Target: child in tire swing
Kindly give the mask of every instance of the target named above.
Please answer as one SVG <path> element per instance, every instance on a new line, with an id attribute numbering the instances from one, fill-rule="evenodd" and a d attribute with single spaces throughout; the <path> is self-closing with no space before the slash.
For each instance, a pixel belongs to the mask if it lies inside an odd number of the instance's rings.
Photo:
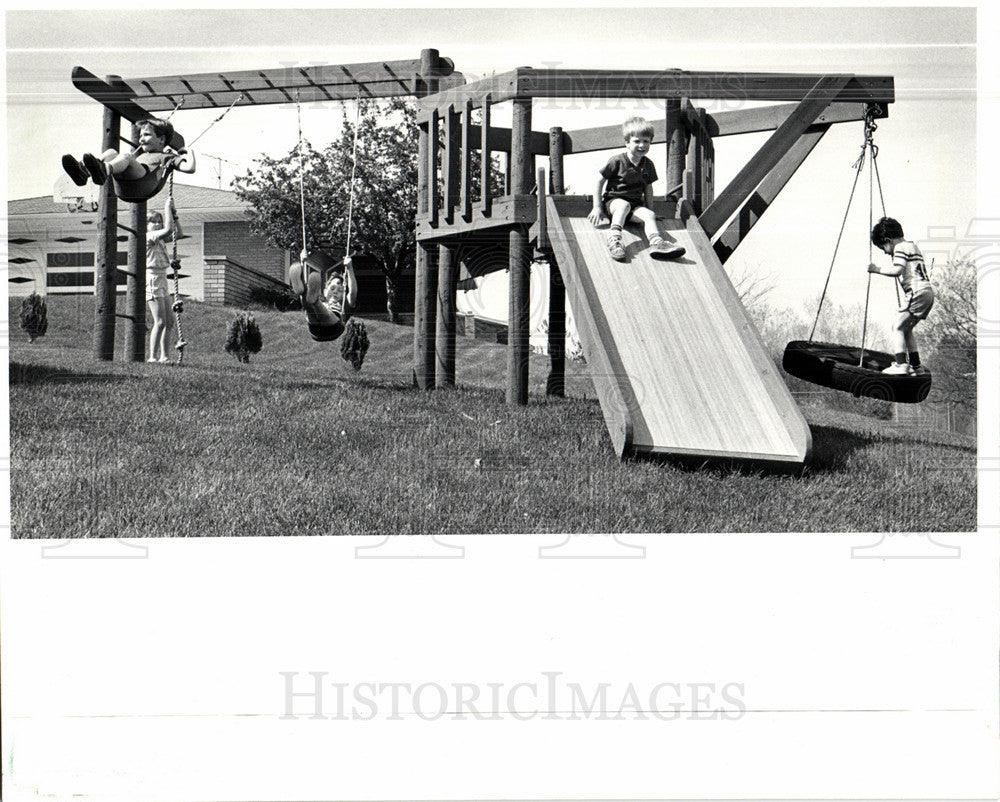
<path id="1" fill-rule="evenodd" d="M 625 142 L 625 151 L 612 157 L 600 171 L 589 219 L 596 228 L 606 216 L 611 222 L 608 238 L 609 255 L 617 261 L 626 261 L 626 251 L 622 242 L 623 225 L 633 216 L 641 222 L 650 246 L 650 255 L 657 259 L 676 259 L 684 255 L 685 248 L 665 241 L 657 225 L 655 212 L 651 208 L 653 197 L 652 185 L 657 179 L 656 167 L 647 156 L 654 133 L 653 124 L 641 117 L 632 117 L 623 124 L 622 131 Z"/>
<path id="2" fill-rule="evenodd" d="M 921 363 L 913 328 L 925 318 L 933 307 L 935 296 L 933 287 L 930 282 L 923 256 L 916 244 L 905 239 L 901 224 L 893 218 L 883 217 L 873 228 L 871 238 L 873 245 L 892 257 L 892 267 L 884 269 L 873 263 L 868 266 L 868 273 L 876 273 L 897 278 L 906 298 L 906 303 L 900 310 L 892 333 L 894 354 L 894 362 L 882 373 L 893 375 L 926 375 L 929 371 Z"/>

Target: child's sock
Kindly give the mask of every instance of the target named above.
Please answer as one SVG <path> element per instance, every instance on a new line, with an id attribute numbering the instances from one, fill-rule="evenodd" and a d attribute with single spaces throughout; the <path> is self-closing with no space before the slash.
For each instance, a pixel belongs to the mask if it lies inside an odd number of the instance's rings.
<path id="1" fill-rule="evenodd" d="M 616 237 L 620 238 L 624 228 L 620 225 L 612 224 L 609 230 L 609 238 Z"/>
<path id="2" fill-rule="evenodd" d="M 660 244 L 664 243 L 664 239 L 658 234 L 649 237 L 649 244 L 654 247 Z"/>
<path id="3" fill-rule="evenodd" d="M 907 361 L 907 354 L 904 352 L 897 352 L 894 356 L 895 362 L 899 364 L 905 364 Z"/>
<path id="4" fill-rule="evenodd" d="M 910 365 L 914 368 L 919 367 L 921 364 L 919 353 L 918 351 L 909 352 L 909 361 Z"/>

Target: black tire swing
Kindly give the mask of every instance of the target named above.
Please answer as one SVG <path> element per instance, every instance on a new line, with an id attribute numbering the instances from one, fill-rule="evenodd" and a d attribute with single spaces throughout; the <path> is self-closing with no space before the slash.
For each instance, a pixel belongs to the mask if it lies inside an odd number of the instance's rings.
<path id="1" fill-rule="evenodd" d="M 931 387 L 931 373 L 919 375 L 887 374 L 881 372 L 895 360 L 891 354 L 864 348 L 871 282 L 870 272 L 866 294 L 864 320 L 860 347 L 813 341 L 814 336 L 850 208 L 866 156 L 870 154 L 869 183 L 869 231 L 871 231 L 874 184 L 877 179 L 884 217 L 885 207 L 876 161 L 878 148 L 873 141 L 873 134 L 877 127 L 874 120 L 880 109 L 877 105 L 868 105 L 865 116 L 865 139 L 860 157 L 854 166 L 856 171 L 854 181 L 809 339 L 788 342 L 784 351 L 782 366 L 787 373 L 808 382 L 860 396 L 898 403 L 919 403 L 926 399 Z M 871 241 L 869 236 L 869 260 L 871 260 Z"/>

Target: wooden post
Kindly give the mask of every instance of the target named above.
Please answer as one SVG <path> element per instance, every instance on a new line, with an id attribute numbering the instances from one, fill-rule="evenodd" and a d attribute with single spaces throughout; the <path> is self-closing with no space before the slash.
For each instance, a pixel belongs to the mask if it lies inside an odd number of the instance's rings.
<path id="1" fill-rule="evenodd" d="M 549 157 L 550 161 L 549 180 L 549 191 L 553 194 L 564 194 L 564 156 L 563 129 L 559 127 L 552 127 L 549 131 Z"/>
<path id="2" fill-rule="evenodd" d="M 528 366 L 530 323 L 530 269 L 532 253 L 530 248 L 528 226 L 516 223 L 509 231 L 510 250 L 509 261 L 510 272 L 507 391 L 506 400 L 508 404 L 526 405 L 528 400 Z M 533 180 L 533 158 L 529 149 L 531 126 L 531 99 L 513 99 L 510 168 L 510 196 L 525 195 L 530 191 Z"/>
<path id="3" fill-rule="evenodd" d="M 146 313 L 145 303 L 146 287 L 146 230 L 147 202 L 131 204 L 130 217 L 130 225 L 133 232 L 129 242 L 128 257 L 130 271 L 127 280 L 126 303 L 130 324 L 126 330 L 125 345 L 125 360 L 136 362 L 143 362 L 145 357 Z"/>
<path id="4" fill-rule="evenodd" d="M 417 246 L 416 256 L 413 347 L 414 355 L 414 383 L 421 389 L 432 389 L 434 382 L 435 355 L 434 332 L 434 296 L 437 282 L 432 255 L 432 246 L 420 242 Z M 436 115 L 432 115 L 432 120 L 427 124 L 421 126 L 418 138 L 418 213 L 427 214 L 431 211 L 432 189 L 436 187 L 436 177 L 429 168 L 432 147 L 430 142 L 431 132 L 436 136 Z M 420 78 L 418 86 L 420 96 L 437 92 L 438 82 L 434 76 L 439 58 L 438 50 L 426 49 L 421 52 Z"/>
<path id="5" fill-rule="evenodd" d="M 461 117 L 452 104 L 445 112 L 445 155 L 443 164 L 444 178 L 444 212 L 446 222 L 450 225 L 455 223 L 455 210 L 459 202 L 462 174 L 461 154 L 462 132 L 460 124 Z"/>
<path id="6" fill-rule="evenodd" d="M 442 242 L 438 247 L 438 290 L 437 295 L 435 387 L 454 386 L 456 366 L 456 322 L 458 263 L 455 244 Z"/>
<path id="7" fill-rule="evenodd" d="M 146 257 L 147 203 L 145 201 L 130 205 L 131 237 L 129 241 L 128 254 L 129 273 L 127 277 L 126 308 L 130 323 L 126 329 L 125 344 L 125 361 L 143 362 L 145 357 L 146 314 L 145 307 L 146 281 Z M 133 142 L 139 142 L 139 127 L 133 123 L 131 131 Z"/>
<path id="8" fill-rule="evenodd" d="M 117 199 L 114 189 L 113 180 L 109 177 L 101 188 L 99 197 L 98 238 L 95 273 L 95 323 L 93 339 L 95 359 L 106 361 L 113 360 L 115 333 L 117 257 Z M 103 117 L 102 150 L 120 147 L 120 133 L 121 115 L 105 106 Z M 121 82 L 121 77 L 110 75 L 104 80 L 115 86 Z"/>
<path id="9" fill-rule="evenodd" d="M 565 389 L 566 289 L 554 255 L 551 251 L 548 256 L 549 270 L 549 287 L 548 344 L 550 360 L 550 371 L 546 381 L 546 395 L 560 397 L 565 396 Z M 558 127 L 550 128 L 549 151 L 550 166 L 549 175 L 549 188 L 552 194 L 564 194 L 564 151 L 562 129 Z"/>
<path id="10" fill-rule="evenodd" d="M 667 150 L 666 171 L 666 194 L 668 200 L 672 196 L 680 197 L 684 178 L 686 150 L 686 130 L 681 111 L 682 103 L 680 98 L 671 98 L 666 100 L 666 114 L 665 121 Z"/>

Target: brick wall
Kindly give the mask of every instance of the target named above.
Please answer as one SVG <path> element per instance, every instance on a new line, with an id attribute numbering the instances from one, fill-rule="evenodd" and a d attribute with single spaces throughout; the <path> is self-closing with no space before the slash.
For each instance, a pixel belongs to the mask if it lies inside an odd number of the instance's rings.
<path id="1" fill-rule="evenodd" d="M 208 303 L 243 306 L 249 302 L 251 288 L 265 286 L 274 288 L 285 287 L 285 283 L 246 267 L 236 262 L 227 255 L 205 255 L 204 260 L 204 300 Z"/>
<path id="2" fill-rule="evenodd" d="M 231 222 L 205 222 L 203 251 L 206 255 L 223 254 L 238 264 L 283 282 L 285 266 L 285 251 L 268 247 L 263 239 L 249 233 L 248 223 L 239 220 Z M 208 291 L 206 286 L 206 301 Z"/>

